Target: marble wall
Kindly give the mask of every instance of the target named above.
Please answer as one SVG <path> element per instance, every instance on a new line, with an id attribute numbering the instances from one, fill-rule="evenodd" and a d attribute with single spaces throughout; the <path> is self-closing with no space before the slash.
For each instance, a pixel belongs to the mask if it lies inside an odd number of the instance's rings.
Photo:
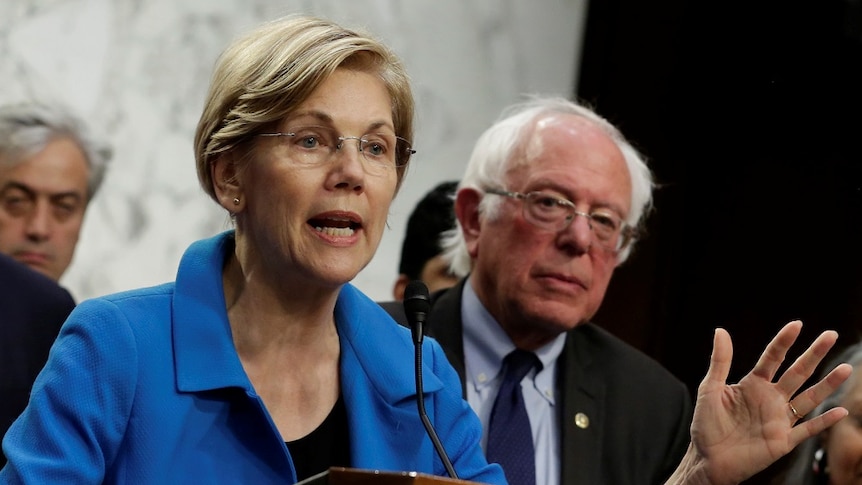
<path id="1" fill-rule="evenodd" d="M 574 88 L 588 0 L 130 0 L 5 0 L 0 3 L 0 103 L 32 98 L 65 103 L 86 118 L 114 147 L 114 157 L 103 187 L 90 206 L 74 261 L 61 281 L 79 300 L 106 293 L 172 280 L 180 256 L 189 243 L 230 227 L 225 214 L 198 188 L 192 151 L 192 137 L 215 58 L 234 36 L 265 20 L 296 11 L 326 16 L 349 26 L 364 26 L 390 45 L 404 59 L 413 80 L 418 104 L 416 154 L 402 189 L 392 206 L 388 229 L 375 258 L 353 282 L 374 299 L 390 299 L 406 219 L 417 200 L 440 180 L 459 177 L 476 136 L 496 117 L 502 107 L 529 93 L 571 94 Z"/>

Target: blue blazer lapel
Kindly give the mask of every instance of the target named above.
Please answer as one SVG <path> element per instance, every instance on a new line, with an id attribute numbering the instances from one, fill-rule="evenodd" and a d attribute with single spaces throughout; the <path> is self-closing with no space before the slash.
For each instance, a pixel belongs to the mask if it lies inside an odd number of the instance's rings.
<path id="1" fill-rule="evenodd" d="M 342 344 L 341 367 L 342 389 L 348 412 L 353 462 L 354 467 L 400 470 L 421 467 L 414 465 L 416 461 L 429 456 L 427 447 L 432 445 L 418 416 L 413 368 L 414 349 L 409 329 L 398 324 L 377 304 L 360 293 L 352 285 L 346 285 L 340 294 L 335 313 L 336 322 Z M 426 396 L 426 409 L 431 416 L 434 411 L 433 394 L 442 389 L 442 383 L 426 364 L 423 368 L 423 385 Z M 430 350 L 426 341 L 422 351 Z"/>

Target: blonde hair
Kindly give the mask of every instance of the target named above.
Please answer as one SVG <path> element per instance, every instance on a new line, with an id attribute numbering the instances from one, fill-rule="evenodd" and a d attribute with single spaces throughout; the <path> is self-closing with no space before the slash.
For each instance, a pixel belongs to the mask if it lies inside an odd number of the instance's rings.
<path id="1" fill-rule="evenodd" d="M 216 64 L 202 114 L 197 127 L 194 142 L 197 172 L 201 186 L 211 198 L 216 199 L 210 167 L 211 162 L 219 154 L 235 149 L 257 132 L 283 119 L 308 98 L 314 90 L 338 68 L 342 67 L 377 74 L 385 84 L 392 100 L 392 118 L 396 135 L 411 141 L 413 137 L 414 100 L 406 71 L 397 56 L 386 46 L 366 33 L 347 29 L 331 21 L 306 15 L 290 15 L 263 24 L 234 41 L 221 55 Z M 407 163 L 397 169 L 399 188 L 407 167 Z"/>

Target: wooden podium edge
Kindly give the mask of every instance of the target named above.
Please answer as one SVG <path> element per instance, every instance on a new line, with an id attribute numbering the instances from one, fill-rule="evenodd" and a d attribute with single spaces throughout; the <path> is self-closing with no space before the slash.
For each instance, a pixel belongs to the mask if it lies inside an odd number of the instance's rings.
<path id="1" fill-rule="evenodd" d="M 451 485 L 460 484 L 465 485 L 478 483 L 470 481 L 426 474 L 413 471 L 399 471 L 401 472 L 362 469 L 342 467 L 331 467 L 325 471 L 297 483 L 296 485 L 409 485 L 441 485 L 446 484 Z"/>

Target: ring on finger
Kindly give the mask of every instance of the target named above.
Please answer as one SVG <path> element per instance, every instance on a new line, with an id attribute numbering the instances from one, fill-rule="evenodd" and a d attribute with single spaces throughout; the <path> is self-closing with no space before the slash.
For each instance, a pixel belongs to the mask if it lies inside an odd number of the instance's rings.
<path id="1" fill-rule="evenodd" d="M 804 415 L 800 414 L 791 402 L 788 401 L 788 405 L 790 410 L 794 416 L 798 419 L 803 419 Z"/>

